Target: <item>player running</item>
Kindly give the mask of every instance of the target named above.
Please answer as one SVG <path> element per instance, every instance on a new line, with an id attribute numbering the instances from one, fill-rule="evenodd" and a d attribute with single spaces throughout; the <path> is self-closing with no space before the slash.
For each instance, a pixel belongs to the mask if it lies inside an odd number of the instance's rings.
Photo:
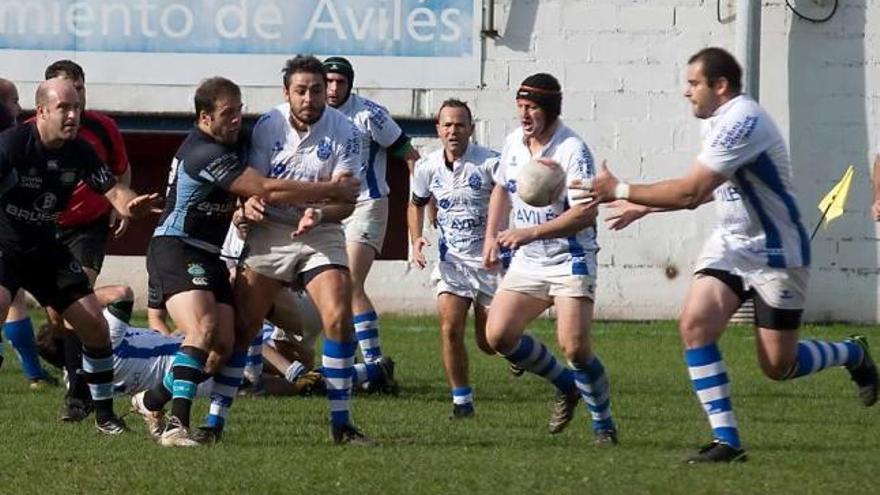
<path id="1" fill-rule="evenodd" d="M 484 250 L 484 262 L 487 267 L 497 267 L 499 246 L 515 250 L 512 260 L 493 301 L 487 324 L 487 336 L 491 346 L 518 367 L 543 377 L 557 386 L 558 398 L 549 426 L 550 433 L 558 433 L 570 422 L 581 397 L 590 412 L 597 445 L 617 444 L 617 431 L 611 415 L 608 380 L 602 363 L 592 350 L 590 340 L 597 272 L 595 223 L 596 209 L 573 203 L 568 197 L 561 197 L 545 208 L 528 206 L 516 193 L 518 171 L 534 158 L 552 159 L 560 164 L 569 180 L 591 178 L 595 173 L 592 155 L 586 143 L 560 120 L 562 95 L 559 83 L 552 75 L 541 73 L 526 77 L 516 94 L 516 103 L 521 126 L 507 137 L 494 179 L 495 185 L 491 198 Z M 557 339 L 571 368 L 564 367 L 540 341 L 523 332 L 528 324 L 552 305 L 556 307 Z M 501 230 L 511 210 L 513 228 Z"/>
<path id="2" fill-rule="evenodd" d="M 767 112 L 742 92 L 740 66 L 730 54 L 719 48 L 707 48 L 693 55 L 688 62 L 685 94 L 696 117 L 704 121 L 703 147 L 686 176 L 651 184 L 631 185 L 616 179 L 604 165 L 592 184 L 585 182 L 572 185 L 586 191 L 594 203 L 627 200 L 608 220 L 612 229 L 620 229 L 649 212 L 695 208 L 715 197 L 719 221 L 699 257 L 679 322 L 686 362 L 693 387 L 708 416 L 714 440 L 688 458 L 688 463 L 714 463 L 746 460 L 733 410 L 728 374 L 718 344 L 730 318 L 747 298 L 755 301 L 755 332 L 758 360 L 763 373 L 773 380 L 788 380 L 812 374 L 830 367 L 845 366 L 858 388 L 859 396 L 866 407 L 877 401 L 878 374 L 864 337 L 857 336 L 838 343 L 800 339 L 799 331 L 809 280 L 810 250 L 809 237 L 803 225 L 792 185 L 792 168 L 784 139 Z"/>
<path id="3" fill-rule="evenodd" d="M 353 67 L 347 59 L 340 57 L 330 57 L 323 62 L 327 79 L 327 104 L 343 113 L 353 122 L 360 132 L 362 137 L 361 148 L 363 154 L 359 177 L 361 190 L 353 213 L 343 221 L 352 287 L 352 309 L 356 335 L 365 362 L 370 363 L 380 360 L 383 356 L 380 343 L 379 320 L 375 309 L 364 288 L 364 284 L 376 256 L 381 253 L 388 223 L 388 202 L 389 186 L 386 181 L 387 153 L 406 161 L 411 172 L 419 154 L 412 146 L 409 138 L 392 118 L 384 107 L 373 101 L 352 92 L 354 77 Z"/>
<path id="4" fill-rule="evenodd" d="M 495 353 L 486 340 L 487 311 L 497 287 L 497 272 L 482 267 L 482 254 L 489 200 L 494 184 L 493 175 L 498 165 L 499 153 L 469 142 L 473 129 L 472 115 L 467 105 L 460 100 L 451 99 L 443 102 L 436 116 L 436 130 L 444 147 L 417 161 L 411 184 L 412 199 L 408 214 L 409 229 L 414 263 L 422 269 L 427 265 L 422 249 L 430 243 L 423 237 L 424 210 L 433 198 L 438 206 L 437 225 L 440 258 L 432 276 L 437 292 L 443 363 L 452 392 L 453 407 L 450 419 L 471 417 L 474 413 L 473 390 L 469 382 L 468 359 L 464 341 L 465 326 L 470 305 L 474 305 L 476 341 L 479 348 L 491 356 Z"/>

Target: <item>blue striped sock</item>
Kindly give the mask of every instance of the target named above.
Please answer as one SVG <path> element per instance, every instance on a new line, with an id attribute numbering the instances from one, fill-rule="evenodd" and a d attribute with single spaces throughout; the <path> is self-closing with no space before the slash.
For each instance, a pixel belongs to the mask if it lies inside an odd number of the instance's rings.
<path id="1" fill-rule="evenodd" d="M 263 336 L 263 331 L 260 334 L 256 336 L 249 346 L 247 352 L 244 373 L 251 382 L 255 383 L 260 380 L 263 370 L 263 358 L 262 354 Z"/>
<path id="2" fill-rule="evenodd" d="M 370 379 L 369 367 L 365 364 L 361 363 L 355 363 L 353 366 L 353 385 L 359 387 L 363 386 L 369 383 Z M 372 364 L 373 369 L 377 370 L 378 367 L 374 364 Z"/>
<path id="3" fill-rule="evenodd" d="M 15 350 L 21 362 L 23 371 L 27 378 L 32 380 L 46 377 L 46 372 L 41 365 L 35 339 L 34 331 L 31 319 L 26 317 L 12 322 L 7 322 L 2 325 L 3 331 Z"/>
<path id="4" fill-rule="evenodd" d="M 715 439 L 725 442 L 736 448 L 741 448 L 736 419 L 734 415 L 730 398 L 730 386 L 725 364 L 717 344 L 712 344 L 702 347 L 685 350 L 685 359 L 693 387 L 708 417 Z"/>
<path id="5" fill-rule="evenodd" d="M 603 364 L 595 354 L 585 365 L 570 363 L 573 370 L 574 379 L 582 397 L 592 418 L 592 427 L 594 431 L 614 430 L 615 426 L 612 417 L 610 403 L 610 385 Z"/>
<path id="6" fill-rule="evenodd" d="M 375 311 L 364 312 L 353 316 L 353 321 L 357 340 L 364 358 L 364 362 L 370 363 L 382 357 L 379 336 L 379 327 L 378 316 Z"/>
<path id="7" fill-rule="evenodd" d="M 813 340 L 803 340 L 798 343 L 797 362 L 789 379 L 797 378 L 819 372 L 830 367 L 843 366 L 852 367 L 857 365 L 862 361 L 863 351 L 859 345 L 851 341 L 847 341 L 832 343 Z"/>
<path id="8" fill-rule="evenodd" d="M 213 377 L 213 383 L 211 388 L 209 413 L 206 419 L 207 426 L 220 430 L 224 429 L 229 410 L 242 381 L 247 355 L 244 351 L 232 354 L 227 362 Z"/>
<path id="9" fill-rule="evenodd" d="M 576 390 L 575 380 L 572 371 L 559 363 L 555 356 L 550 352 L 544 344 L 528 334 L 524 334 L 517 346 L 513 351 L 505 356 L 507 360 L 521 368 L 538 375 L 551 382 L 562 393 L 569 394 Z"/>
<path id="10" fill-rule="evenodd" d="M 354 358 L 357 346 L 357 342 L 337 342 L 328 338 L 324 341 L 322 361 L 322 368 L 327 390 L 327 397 L 329 402 L 331 423 L 336 426 L 344 425 L 350 423 L 350 403 Z"/>
<path id="11" fill-rule="evenodd" d="M 192 402 L 195 397 L 198 385 L 204 378 L 204 366 L 207 359 L 207 352 L 194 346 L 182 346 L 173 359 L 171 371 L 173 379 L 172 386 L 172 402 L 171 411 L 172 415 L 178 418 L 183 426 L 189 427 Z"/>
<path id="12" fill-rule="evenodd" d="M 103 421 L 113 416 L 113 380 L 114 376 L 113 363 L 113 349 L 109 346 L 102 348 L 88 348 L 82 346 L 82 367 L 95 409 L 96 420 Z"/>
<path id="13" fill-rule="evenodd" d="M 453 404 L 456 405 L 462 406 L 469 409 L 473 409 L 473 392 L 471 386 L 466 386 L 462 387 L 452 387 Z"/>

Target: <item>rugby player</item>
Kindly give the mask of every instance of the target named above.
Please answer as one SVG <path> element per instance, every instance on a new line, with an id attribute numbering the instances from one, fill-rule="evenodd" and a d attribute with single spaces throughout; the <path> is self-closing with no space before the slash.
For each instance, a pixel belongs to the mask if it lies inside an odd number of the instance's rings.
<path id="1" fill-rule="evenodd" d="M 132 407 L 150 422 L 161 416 L 164 405 L 171 400 L 171 414 L 158 440 L 160 445 L 190 447 L 200 445 L 202 436 L 193 435 L 190 429 L 190 411 L 197 384 L 206 378 L 205 368 L 210 350 L 217 356 L 209 372 L 214 375 L 215 391 L 224 397 L 237 389 L 242 377 L 243 354 L 232 354 L 234 312 L 228 271 L 219 254 L 239 196 L 255 196 L 278 203 L 296 203 L 327 200 L 353 201 L 359 184 L 349 175 L 338 175 L 334 180 L 321 183 L 268 179 L 245 164 L 246 141 L 241 135 L 242 105 L 240 87 L 227 79 L 215 77 L 203 81 L 196 90 L 194 101 L 197 123 L 177 152 L 171 166 L 165 209 L 151 240 L 147 256 L 149 279 L 149 306 L 153 308 L 165 307 L 175 324 L 186 336 L 165 382 L 144 393 L 133 396 Z M 218 383 L 226 388 L 216 391 Z"/>
<path id="2" fill-rule="evenodd" d="M 327 104 L 343 113 L 355 124 L 362 136 L 361 146 L 363 158 L 360 168 L 361 191 L 354 212 L 343 221 L 352 287 L 352 310 L 356 336 L 365 362 L 370 363 L 379 360 L 382 356 L 379 332 L 379 318 L 371 301 L 365 291 L 364 284 L 376 256 L 381 253 L 387 228 L 389 186 L 386 181 L 387 153 L 406 161 L 410 172 L 419 155 L 412 146 L 409 138 L 392 118 L 384 107 L 373 101 L 352 92 L 355 75 L 351 63 L 343 57 L 330 57 L 323 62 L 327 75 Z"/>
<path id="3" fill-rule="evenodd" d="M 702 249 L 680 317 L 679 328 L 685 351 L 685 360 L 696 396 L 707 413 L 714 439 L 687 459 L 689 463 L 718 463 L 746 460 L 733 410 L 728 375 L 718 342 L 735 310 L 747 299 L 755 300 L 755 339 L 759 364 L 765 375 L 774 380 L 788 380 L 816 373 L 830 367 L 844 366 L 848 370 L 865 407 L 877 402 L 878 373 L 864 337 L 858 336 L 839 342 L 800 339 L 799 331 L 809 280 L 810 240 L 802 222 L 792 184 L 792 169 L 785 141 L 768 113 L 742 91 L 740 67 L 732 55 L 720 48 L 706 48 L 689 58 L 684 96 L 690 102 L 694 116 L 704 121 L 702 149 L 687 173 L 680 178 L 639 185 L 619 181 L 604 165 L 594 180 L 572 184 L 593 199 L 593 203 L 626 200 L 608 220 L 612 229 L 620 229 L 649 212 L 695 208 L 715 198 L 719 222 Z"/>
<path id="4" fill-rule="evenodd" d="M 0 134 L 0 179 L 5 185 L 0 201 L 0 312 L 4 319 L 18 289 L 28 290 L 43 305 L 59 312 L 72 326 L 83 344 L 83 367 L 95 409 L 97 429 L 104 434 L 117 434 L 125 432 L 125 424 L 113 413 L 112 390 L 112 354 L 106 322 L 100 316 L 101 309 L 81 265 L 57 238 L 57 220 L 79 181 L 105 196 L 123 216 L 137 217 L 149 214 L 158 198 L 156 194 L 138 196 L 125 185 L 119 184 L 88 143 L 77 137 L 81 113 L 80 98 L 71 81 L 55 78 L 40 84 L 36 92 L 36 122 L 10 129 Z"/>
<path id="5" fill-rule="evenodd" d="M 475 334 L 478 347 L 491 356 L 495 353 L 486 340 L 487 311 L 497 287 L 497 272 L 488 270 L 481 265 L 489 198 L 494 186 L 493 175 L 498 165 L 498 153 L 469 141 L 473 131 L 472 113 L 466 103 L 451 98 L 442 103 L 436 118 L 436 131 L 444 147 L 419 160 L 416 164 L 411 183 L 412 198 L 408 213 L 409 229 L 414 263 L 420 268 L 427 266 L 423 250 L 430 243 L 423 237 L 424 209 L 433 198 L 438 206 L 437 220 L 439 259 L 432 275 L 437 294 L 437 304 L 440 321 L 442 357 L 447 379 L 452 390 L 453 409 L 450 418 L 454 419 L 471 417 L 474 413 L 473 390 L 469 381 L 468 360 L 464 337 L 469 308 L 473 303 L 475 318 Z"/>
<path id="6" fill-rule="evenodd" d="M 265 218 L 250 225 L 242 268 L 236 276 L 234 289 L 237 311 L 236 352 L 244 352 L 257 333 L 277 294 L 286 283 L 294 283 L 305 288 L 320 313 L 324 328 L 323 365 L 331 418 L 330 434 L 334 443 L 368 445 L 374 442 L 354 427 L 350 419 L 350 397 L 354 359 L 357 345 L 352 325 L 351 304 L 351 285 L 341 221 L 351 214 L 355 204 L 320 204 L 309 200 L 293 205 L 266 204 L 263 211 Z M 249 164 L 268 177 L 323 184 L 343 174 L 360 172 L 362 134 L 345 115 L 326 105 L 325 67 L 315 57 L 299 56 L 287 61 L 283 70 L 283 90 L 286 101 L 261 117 L 254 128 Z"/>
<path id="7" fill-rule="evenodd" d="M 484 264 L 489 269 L 499 264 L 499 246 L 515 250 L 511 263 L 493 300 L 486 331 L 490 345 L 515 365 L 550 380 L 558 389 L 557 403 L 549 425 L 550 433 L 558 433 L 570 422 L 580 398 L 584 400 L 590 413 L 597 445 L 617 444 L 617 431 L 611 416 L 608 379 L 602 363 L 592 350 L 590 340 L 597 272 L 596 253 L 598 249 L 595 230 L 596 208 L 573 203 L 568 197 L 560 197 L 548 206 L 541 208 L 529 206 L 516 193 L 518 171 L 532 159 L 552 159 L 561 166 L 569 180 L 592 178 L 595 172 L 592 154 L 586 143 L 560 120 L 562 98 L 561 87 L 553 75 L 538 73 L 525 78 L 516 94 L 516 105 L 521 126 L 507 137 L 494 179 L 495 184 L 490 201 L 486 238 L 484 242 Z M 526 325 L 551 306 L 555 305 L 557 339 L 571 368 L 564 367 L 540 341 L 524 332 Z M 512 225 L 510 229 L 500 230 L 512 209 Z"/>

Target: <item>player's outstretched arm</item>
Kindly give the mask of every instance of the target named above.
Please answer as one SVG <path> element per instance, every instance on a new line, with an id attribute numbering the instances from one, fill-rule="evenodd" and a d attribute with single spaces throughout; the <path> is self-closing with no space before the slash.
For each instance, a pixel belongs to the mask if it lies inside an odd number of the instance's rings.
<path id="1" fill-rule="evenodd" d="M 156 193 L 139 195 L 127 186 L 118 183 L 105 193 L 105 196 L 117 212 L 121 215 L 128 218 L 141 218 L 152 213 L 161 213 L 161 206 L 163 199 Z"/>
<path id="2" fill-rule="evenodd" d="M 330 181 L 308 182 L 284 179 L 272 179 L 264 177 L 255 169 L 249 167 L 231 183 L 229 189 L 232 193 L 244 197 L 256 196 L 269 202 L 295 204 L 323 202 L 342 203 L 355 203 L 359 192 L 360 182 L 349 173 L 338 174 Z"/>
<path id="3" fill-rule="evenodd" d="M 686 175 L 682 177 L 649 184 L 629 184 L 617 179 L 607 167 L 607 162 L 603 161 L 599 173 L 592 181 L 574 181 L 568 186 L 572 189 L 578 189 L 582 193 L 573 196 L 582 199 L 587 199 L 591 205 L 623 199 L 635 204 L 669 210 L 694 209 L 711 199 L 713 191 L 729 179 L 696 160 Z"/>

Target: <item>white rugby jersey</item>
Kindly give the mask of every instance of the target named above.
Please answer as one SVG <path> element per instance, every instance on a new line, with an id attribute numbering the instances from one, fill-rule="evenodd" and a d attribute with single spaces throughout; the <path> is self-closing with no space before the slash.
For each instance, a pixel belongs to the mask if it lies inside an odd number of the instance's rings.
<path id="1" fill-rule="evenodd" d="M 239 235 L 239 231 L 231 222 L 222 246 L 220 255 L 226 264 L 230 269 L 236 267 L 244 247 L 244 241 Z"/>
<path id="2" fill-rule="evenodd" d="M 368 99 L 352 93 L 344 104 L 337 109 L 349 118 L 361 132 L 362 139 L 361 143 L 362 159 L 360 173 L 358 177 L 361 182 L 361 189 L 358 201 L 381 198 L 387 196 L 390 190 L 386 180 L 387 157 L 386 149 L 396 142 L 402 135 L 402 130 L 384 107 Z"/>
<path id="3" fill-rule="evenodd" d="M 118 394 L 132 394 L 152 387 L 163 380 L 165 375 L 171 368 L 172 362 L 183 341 L 182 337 L 167 336 L 153 330 L 131 327 L 126 323 L 112 315 L 109 311 L 104 310 L 103 315 L 108 324 L 113 351 L 114 373 L 114 392 Z"/>
<path id="4" fill-rule="evenodd" d="M 328 181 L 334 176 L 344 172 L 349 172 L 356 177 L 360 174 L 361 151 L 361 133 L 347 117 L 333 108 L 326 106 L 320 119 L 300 137 L 289 121 L 290 108 L 288 103 L 282 103 L 262 116 L 254 126 L 248 164 L 267 177 L 310 182 Z M 296 225 L 309 204 L 295 205 L 268 205 L 266 211 L 268 220 Z"/>
<path id="5" fill-rule="evenodd" d="M 704 250 L 709 254 L 732 253 L 749 264 L 777 268 L 810 266 L 810 250 L 809 237 L 803 225 L 791 180 L 792 169 L 786 145 L 779 131 L 767 112 L 748 96 L 741 95 L 724 104 L 708 119 L 704 131 L 704 139 L 698 161 L 730 180 L 715 191 L 719 222 Z"/>
<path id="6" fill-rule="evenodd" d="M 464 155 L 453 163 L 451 170 L 447 167 L 443 148 L 429 154 L 417 162 L 411 182 L 412 195 L 422 198 L 435 197 L 437 205 L 438 241 L 441 261 L 460 262 L 473 265 L 481 265 L 489 200 L 494 186 L 493 174 L 498 166 L 499 153 L 470 142 Z"/>
<path id="7" fill-rule="evenodd" d="M 520 127 L 506 138 L 499 165 L 494 178 L 496 183 L 504 186 L 507 191 L 512 205 L 511 220 L 512 228 L 527 228 L 548 222 L 559 216 L 568 209 L 571 199 L 568 192 L 546 207 L 533 207 L 522 201 L 516 191 L 518 173 L 527 162 L 533 158 L 524 138 Z M 511 269 L 562 265 L 570 264 L 571 274 L 584 274 L 595 276 L 589 268 L 598 250 L 595 227 L 589 227 L 574 235 L 564 238 L 537 240 L 516 249 L 511 264 Z M 557 129 L 549 142 L 534 158 L 549 158 L 559 163 L 566 172 L 566 185 L 575 179 L 591 179 L 596 173 L 592 154 L 585 141 L 560 121 Z"/>

